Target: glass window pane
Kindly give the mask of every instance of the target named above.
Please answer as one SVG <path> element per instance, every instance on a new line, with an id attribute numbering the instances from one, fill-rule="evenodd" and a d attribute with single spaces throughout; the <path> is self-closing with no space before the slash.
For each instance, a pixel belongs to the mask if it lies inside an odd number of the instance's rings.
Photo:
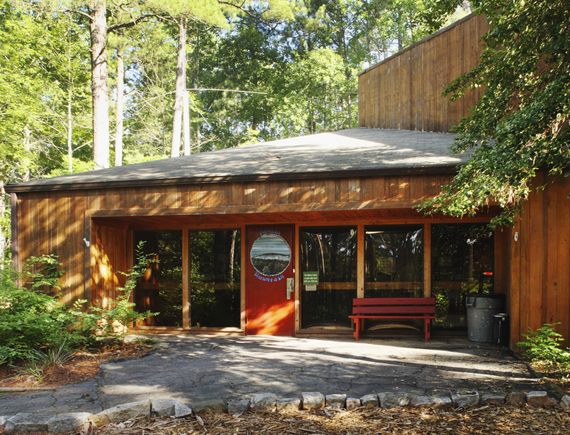
<path id="1" fill-rule="evenodd" d="M 190 231 L 191 266 L 191 327 L 240 327 L 240 282 L 241 236 L 239 230 L 215 230 L 211 231 Z"/>
<path id="2" fill-rule="evenodd" d="M 286 270 L 289 265 L 291 258 L 291 250 L 288 244 L 281 236 L 274 234 L 264 234 L 254 241 L 250 255 L 250 259 L 255 270 L 265 276 L 277 276 Z"/>
<path id="3" fill-rule="evenodd" d="M 423 226 L 374 226 L 376 227 L 365 227 L 365 297 L 423 297 L 423 264 L 424 260 L 423 245 Z"/>
<path id="4" fill-rule="evenodd" d="M 432 296 L 436 297 L 436 312 L 437 318 L 433 328 L 450 330 L 455 329 L 463 330 L 466 326 L 465 294 L 471 292 L 493 292 L 494 237 L 493 233 L 486 224 L 450 224 L 448 225 L 432 225 Z"/>
<path id="5" fill-rule="evenodd" d="M 148 318 L 144 324 L 148 326 L 161 326 L 182 327 L 182 231 L 135 231 L 133 239 L 135 251 L 141 241 L 145 241 L 143 251 L 148 254 L 154 253 L 158 263 L 150 264 L 146 274 L 140 279 L 135 290 L 134 298 L 137 312 L 151 311 L 160 313 L 156 316 Z"/>
<path id="6" fill-rule="evenodd" d="M 316 228 L 300 228 L 300 251 L 301 277 L 303 271 L 319 271 L 319 284 L 315 291 L 307 291 L 307 287 L 301 284 L 301 328 L 319 327 L 323 328 L 332 327 L 350 327 L 350 321 L 348 317 L 352 311 L 352 299 L 356 297 L 356 255 L 357 237 L 355 227 L 320 227 Z"/>

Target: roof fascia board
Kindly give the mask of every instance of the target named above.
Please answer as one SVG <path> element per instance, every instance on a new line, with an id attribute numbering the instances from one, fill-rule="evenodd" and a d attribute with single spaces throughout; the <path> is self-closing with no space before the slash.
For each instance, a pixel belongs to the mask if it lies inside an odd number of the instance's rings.
<path id="1" fill-rule="evenodd" d="M 460 165 L 428 166 L 408 168 L 394 168 L 336 171 L 304 172 L 300 173 L 296 172 L 272 174 L 256 174 L 202 177 L 118 181 L 90 183 L 58 184 L 38 185 L 14 184 L 6 185 L 4 190 L 8 193 L 17 193 L 63 191 L 92 190 L 118 188 L 130 188 L 152 186 L 164 186 L 247 182 L 256 182 L 286 180 L 299 180 L 333 178 L 347 178 L 362 177 L 408 175 L 441 174 L 456 174 Z"/>

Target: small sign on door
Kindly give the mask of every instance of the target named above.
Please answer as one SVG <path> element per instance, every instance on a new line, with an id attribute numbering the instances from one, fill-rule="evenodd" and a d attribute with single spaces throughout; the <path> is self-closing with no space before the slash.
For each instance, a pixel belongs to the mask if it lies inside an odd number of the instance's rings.
<path id="1" fill-rule="evenodd" d="M 303 285 L 315 285 L 315 286 L 319 284 L 319 272 L 317 271 L 304 271 L 303 274 Z"/>

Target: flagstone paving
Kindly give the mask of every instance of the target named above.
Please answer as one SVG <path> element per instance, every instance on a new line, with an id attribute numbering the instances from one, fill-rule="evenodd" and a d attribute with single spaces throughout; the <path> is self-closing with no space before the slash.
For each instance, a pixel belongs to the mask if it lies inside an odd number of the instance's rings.
<path id="1" fill-rule="evenodd" d="M 96 413 L 120 404 L 150 399 L 176 399 L 187 405 L 213 399 L 233 400 L 248 399 L 257 393 L 273 393 L 280 397 L 299 397 L 302 392 L 312 391 L 324 394 L 345 394 L 350 397 L 361 397 L 367 394 L 387 392 L 403 392 L 419 396 L 440 395 L 459 390 L 475 390 L 481 393 L 525 392 L 543 390 L 542 383 L 530 374 L 525 364 L 513 356 L 508 349 L 488 344 L 471 343 L 464 339 L 432 339 L 426 344 L 422 338 L 398 339 L 366 339 L 356 342 L 351 338 L 304 338 L 259 336 L 235 337 L 172 335 L 160 335 L 152 353 L 142 359 L 119 361 L 104 364 L 96 377 L 76 385 L 61 387 L 51 391 L 0 394 L 0 415 L 13 415 L 19 412 L 85 412 Z"/>

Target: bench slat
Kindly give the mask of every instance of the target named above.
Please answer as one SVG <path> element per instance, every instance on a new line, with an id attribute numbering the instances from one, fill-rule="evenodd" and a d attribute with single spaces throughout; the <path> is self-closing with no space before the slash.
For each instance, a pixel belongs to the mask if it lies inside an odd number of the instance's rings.
<path id="1" fill-rule="evenodd" d="M 375 306 L 373 307 L 353 307 L 353 314 L 376 314 L 380 315 L 385 314 L 397 314 L 395 313 L 404 314 L 435 314 L 435 306 L 407 306 L 403 307 L 393 306 L 385 306 L 381 307 Z"/>
<path id="2" fill-rule="evenodd" d="M 349 318 L 353 318 L 370 319 L 384 320 L 397 319 L 406 319 L 413 320 L 420 319 L 418 320 L 427 319 L 436 319 L 436 315 L 429 315 L 409 316 L 389 315 L 378 317 L 380 316 L 368 315 L 350 315 Z"/>
<path id="3" fill-rule="evenodd" d="M 362 306 L 379 305 L 383 306 L 388 305 L 434 305 L 435 303 L 435 297 L 429 297 L 415 298 L 409 297 L 411 298 L 357 298 L 353 299 L 353 306 Z"/>

